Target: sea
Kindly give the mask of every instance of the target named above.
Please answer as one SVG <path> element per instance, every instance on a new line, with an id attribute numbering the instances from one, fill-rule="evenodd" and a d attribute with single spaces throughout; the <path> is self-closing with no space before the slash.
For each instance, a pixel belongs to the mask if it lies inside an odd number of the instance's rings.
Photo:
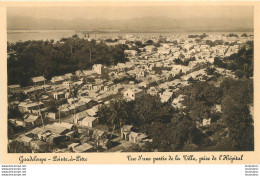
<path id="1" fill-rule="evenodd" d="M 58 41 L 62 38 L 70 37 L 75 34 L 76 34 L 80 37 L 86 37 L 84 36 L 86 35 L 79 31 L 71 30 L 8 30 L 7 33 L 7 41 L 10 43 L 15 43 L 20 41 L 37 40 L 44 40 L 42 41 L 51 40 Z M 165 36 L 184 35 L 188 34 L 199 35 L 205 33 L 209 35 L 219 35 L 233 33 L 240 35 L 244 33 L 251 34 L 253 34 L 253 32 L 203 32 L 205 31 L 199 32 L 179 32 L 181 31 L 175 32 L 152 32 L 154 33 L 148 32 L 147 33 L 141 32 L 143 33 L 131 32 L 112 31 L 110 32 L 109 31 L 105 32 L 95 33 L 91 32 L 90 35 L 91 38 L 100 39 L 115 38 L 119 36 L 124 37 L 127 35 L 135 35 L 142 36 L 148 38 L 160 36 Z"/>

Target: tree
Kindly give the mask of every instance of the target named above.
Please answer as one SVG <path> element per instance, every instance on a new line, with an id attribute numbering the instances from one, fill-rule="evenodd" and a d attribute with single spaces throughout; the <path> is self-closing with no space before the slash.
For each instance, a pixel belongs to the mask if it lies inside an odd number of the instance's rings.
<path id="1" fill-rule="evenodd" d="M 8 105 L 8 119 L 16 118 L 20 119 L 18 118 L 22 118 L 22 115 L 19 110 L 17 106 L 12 106 Z"/>
<path id="2" fill-rule="evenodd" d="M 147 133 L 153 140 L 150 147 L 153 149 L 151 150 L 157 150 L 161 152 L 167 152 L 182 151 L 182 149 L 185 143 L 192 139 L 193 130 L 196 128 L 195 125 L 187 115 L 183 114 L 174 114 L 176 115 L 172 117 L 172 122 L 166 124 L 159 122 L 155 122 L 150 125 L 147 128 Z"/>
<path id="3" fill-rule="evenodd" d="M 253 120 L 248 107 L 248 103 L 252 103 L 252 96 L 248 96 L 250 91 L 252 91 L 252 87 L 251 89 L 248 85 L 247 81 L 237 80 L 224 80 L 221 86 L 223 90 L 223 98 L 221 102 L 222 116 L 223 121 L 229 129 L 228 131 L 229 141 L 232 141 L 233 145 L 232 144 L 232 149 L 241 151 L 244 150 L 248 151 L 254 149 L 254 132 Z"/>
<path id="4" fill-rule="evenodd" d="M 137 47 L 142 47 L 142 42 L 140 41 L 136 41 L 135 44 Z"/>
<path id="5" fill-rule="evenodd" d="M 206 33 L 204 33 L 198 37 L 200 37 L 200 39 L 204 39 L 205 37 L 209 37 L 208 36 Z"/>
<path id="6" fill-rule="evenodd" d="M 187 81 L 190 83 L 194 83 L 195 81 L 193 77 L 190 77 Z"/>
<path id="7" fill-rule="evenodd" d="M 202 119 L 209 118 L 210 116 L 210 111 L 211 109 L 209 105 L 204 101 L 193 101 L 193 104 L 190 111 L 190 116 L 193 120 L 197 120 L 201 121 Z"/>
<path id="8" fill-rule="evenodd" d="M 128 103 L 121 99 L 117 99 L 115 100 L 110 102 L 110 104 L 101 106 L 99 109 L 99 116 L 100 122 L 111 126 L 113 127 L 112 134 L 111 136 L 113 136 L 114 130 L 122 127 L 130 117 L 131 113 L 130 112 L 131 106 L 128 106 L 132 104 Z"/>
<path id="9" fill-rule="evenodd" d="M 8 144 L 8 152 L 11 153 L 32 153 L 32 150 L 28 147 L 23 144 L 23 143 L 16 141 L 12 141 L 12 142 Z"/>
<path id="10" fill-rule="evenodd" d="M 40 115 L 43 127 L 45 136 L 47 140 L 47 137 L 46 130 L 43 117 L 42 112 L 40 106 L 40 96 L 34 89 L 34 96 L 33 97 L 34 101 L 38 102 L 37 103 L 39 114 Z"/>
<path id="11" fill-rule="evenodd" d="M 144 94 L 144 95 L 138 98 L 134 101 L 126 101 L 122 99 L 117 99 L 110 102 L 110 104 L 101 106 L 99 112 L 99 117 L 100 123 L 106 124 L 113 127 L 113 131 L 120 128 L 125 124 L 130 124 L 134 125 L 134 127 L 138 128 L 142 128 L 144 124 L 149 124 L 155 121 L 168 122 L 170 121 L 172 108 L 170 104 L 163 104 L 158 96 L 152 96 L 148 94 Z"/>
<path id="12" fill-rule="evenodd" d="M 153 40 L 147 40 L 145 43 L 148 45 L 152 45 L 154 43 Z"/>
<path id="13" fill-rule="evenodd" d="M 209 75 L 214 75 L 215 74 L 216 68 L 214 67 L 207 67 L 206 69 L 206 73 Z"/>
<path id="14" fill-rule="evenodd" d="M 78 70 L 90 69 L 93 64 L 114 65 L 119 62 L 123 63 L 128 60 L 124 54 L 124 50 L 129 47 L 125 45 L 108 46 L 102 42 L 98 44 L 94 41 L 89 41 L 75 37 L 71 37 L 65 39 L 60 42 L 59 41 L 55 43 L 51 41 L 32 41 L 18 42 L 14 44 L 8 44 L 8 50 L 11 52 L 16 54 L 11 55 L 7 62 L 8 68 L 8 85 L 15 84 L 19 84 L 22 86 L 26 86 L 30 85 L 30 81 L 31 77 L 43 75 L 48 79 L 52 78 L 54 76 L 61 75 L 66 73 L 70 73 L 74 72 Z"/>

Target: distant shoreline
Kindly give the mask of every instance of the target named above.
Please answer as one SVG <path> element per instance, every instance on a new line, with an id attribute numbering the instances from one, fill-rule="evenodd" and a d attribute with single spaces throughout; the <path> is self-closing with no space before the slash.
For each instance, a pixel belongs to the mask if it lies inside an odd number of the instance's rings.
<path id="1" fill-rule="evenodd" d="M 185 32 L 183 33 L 191 32 L 225 32 L 223 33 L 230 32 L 239 32 L 237 33 L 244 32 L 249 32 L 253 33 L 254 31 L 254 29 L 236 30 L 215 30 L 217 29 L 211 30 L 175 30 L 177 29 L 169 30 L 163 30 L 141 31 L 122 30 L 99 30 L 95 31 L 87 30 L 61 30 L 40 30 L 15 30 L 11 29 L 13 30 L 7 30 L 8 35 L 9 34 L 18 33 L 32 33 L 49 32 L 71 32 L 82 31 L 90 33 L 127 33 L 176 33 Z"/>

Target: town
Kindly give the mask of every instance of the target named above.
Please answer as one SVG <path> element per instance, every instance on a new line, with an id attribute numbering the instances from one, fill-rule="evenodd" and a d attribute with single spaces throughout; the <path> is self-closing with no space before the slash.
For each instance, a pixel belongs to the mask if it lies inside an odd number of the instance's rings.
<path id="1" fill-rule="evenodd" d="M 8 77 L 9 81 L 8 90 L 8 152 L 13 153 L 39 153 L 126 152 L 187 151 L 200 151 L 253 150 L 253 82 L 253 46 L 254 36 L 246 33 L 212 34 L 203 33 L 199 34 L 150 35 L 129 34 L 112 38 L 98 38 L 79 33 L 48 45 L 58 46 L 67 45 L 71 54 L 81 51 L 74 46 L 72 41 L 86 43 L 86 57 L 88 67 L 78 69 L 73 72 L 57 73 L 46 77 L 48 71 L 34 76 L 26 75 L 31 78 L 26 82 L 19 82 L 19 80 L 10 80 L 19 70 L 14 63 L 18 62 L 21 56 L 18 44 L 8 44 Z M 113 64 L 108 64 L 104 61 L 95 61 L 95 56 L 103 46 L 111 49 L 119 46 L 123 49 L 124 61 Z M 43 62 L 37 52 L 34 57 L 39 57 L 38 62 Z M 46 64 L 44 69 L 48 69 L 52 64 Z M 95 50 L 90 46 L 91 42 L 96 46 Z M 238 117 L 245 118 L 241 120 L 233 120 Z M 235 124 L 242 127 L 236 130 Z M 107 57 L 112 60 L 116 55 Z M 230 149 L 228 143 L 234 144 Z M 234 141 L 237 137 L 241 141 Z M 30 64 L 27 69 L 32 69 Z M 59 61 L 61 67 L 63 61 Z M 80 53 L 78 57 L 83 57 Z"/>

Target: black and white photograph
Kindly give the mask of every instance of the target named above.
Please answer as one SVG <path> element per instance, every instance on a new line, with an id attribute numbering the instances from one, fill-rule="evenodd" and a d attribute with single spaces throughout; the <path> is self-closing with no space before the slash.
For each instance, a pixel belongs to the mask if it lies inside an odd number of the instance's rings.
<path id="1" fill-rule="evenodd" d="M 255 151 L 254 112 L 254 5 L 187 5 L 147 6 L 57 6 L 50 7 L 16 6 L 6 7 L 7 45 L 7 70 L 8 106 L 7 135 L 1 138 L 8 138 L 7 149 L 8 153 L 97 153 L 154 152 L 198 152 Z"/>

